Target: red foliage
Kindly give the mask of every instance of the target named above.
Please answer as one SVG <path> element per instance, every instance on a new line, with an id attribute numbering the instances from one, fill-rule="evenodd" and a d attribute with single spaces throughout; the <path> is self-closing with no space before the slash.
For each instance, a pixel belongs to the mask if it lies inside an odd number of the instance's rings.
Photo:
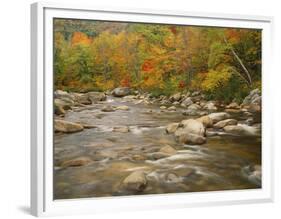
<path id="1" fill-rule="evenodd" d="M 178 33 L 177 32 L 176 26 L 170 26 L 169 28 L 172 33 L 174 34 Z"/>
<path id="2" fill-rule="evenodd" d="M 180 81 L 178 85 L 179 88 L 184 88 L 185 86 L 185 82 L 184 81 Z"/>
<path id="3" fill-rule="evenodd" d="M 129 76 L 125 77 L 124 79 L 122 79 L 120 83 L 122 87 L 130 87 L 131 83 L 131 80 Z"/>
<path id="4" fill-rule="evenodd" d="M 153 65 L 151 61 L 149 60 L 148 60 L 144 61 L 144 63 L 142 65 L 142 70 L 146 72 L 147 72 L 153 69 Z"/>

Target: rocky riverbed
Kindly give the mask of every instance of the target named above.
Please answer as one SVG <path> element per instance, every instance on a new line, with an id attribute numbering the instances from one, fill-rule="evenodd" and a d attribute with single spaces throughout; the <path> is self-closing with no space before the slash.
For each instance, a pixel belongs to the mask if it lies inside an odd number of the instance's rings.
<path id="1" fill-rule="evenodd" d="M 56 91 L 54 103 L 55 107 L 54 162 L 54 199 L 113 196 L 143 194 L 152 194 L 240 189 L 253 189 L 261 187 L 261 98 L 259 90 L 253 90 L 245 99 L 241 105 L 235 102 L 227 105 L 217 101 L 206 101 L 204 96 L 198 91 L 191 93 L 178 93 L 170 97 L 162 96 L 155 98 L 146 93 L 133 92 L 128 88 L 118 88 L 113 91 L 105 93 L 93 92 L 84 94 Z"/>

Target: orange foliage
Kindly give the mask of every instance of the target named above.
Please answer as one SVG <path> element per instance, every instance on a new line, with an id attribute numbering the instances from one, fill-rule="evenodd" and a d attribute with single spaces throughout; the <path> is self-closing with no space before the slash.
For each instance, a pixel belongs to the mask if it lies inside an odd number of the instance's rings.
<path id="1" fill-rule="evenodd" d="M 146 72 L 148 72 L 152 70 L 153 69 L 153 65 L 151 60 L 147 60 L 143 62 L 145 63 L 142 64 L 142 70 Z"/>
<path id="2" fill-rule="evenodd" d="M 129 76 L 128 76 L 124 78 L 123 78 L 120 83 L 121 86 L 124 87 L 130 87 L 130 83 L 131 81 Z"/>
<path id="3" fill-rule="evenodd" d="M 74 32 L 71 40 L 71 44 L 73 45 L 80 44 L 89 45 L 92 41 L 85 33 L 79 32 Z"/>

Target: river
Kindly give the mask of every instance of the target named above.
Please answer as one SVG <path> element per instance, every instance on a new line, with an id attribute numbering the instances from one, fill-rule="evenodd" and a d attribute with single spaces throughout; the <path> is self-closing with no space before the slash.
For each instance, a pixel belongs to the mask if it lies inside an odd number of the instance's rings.
<path id="1" fill-rule="evenodd" d="M 54 133 L 54 199 L 62 199 L 96 197 L 114 196 L 140 194 L 154 194 L 188 192 L 248 189 L 253 189 L 261 187 L 249 180 L 242 173 L 242 169 L 250 165 L 261 165 L 261 137 L 247 137 L 222 134 L 207 138 L 207 143 L 202 145 L 183 145 L 176 142 L 173 135 L 166 134 L 165 126 L 173 122 L 179 122 L 184 119 L 191 118 L 182 114 L 183 109 L 178 106 L 176 111 L 161 111 L 158 104 L 147 105 L 142 103 L 137 104 L 129 99 L 109 97 L 105 102 L 91 105 L 87 107 L 75 109 L 66 113 L 64 120 L 94 125 L 94 128 L 86 129 L 80 132 L 70 134 Z M 147 185 L 143 191 L 137 193 L 120 189 L 120 185 L 126 176 L 137 170 L 142 170 L 146 173 Z M 94 161 L 84 166 L 61 168 L 58 163 L 81 156 L 90 158 Z M 168 157 L 156 160 L 150 157 L 151 153 L 156 152 L 165 145 L 169 145 L 176 149 L 177 153 Z M 115 106 L 128 105 L 129 111 L 117 110 L 113 112 L 102 112 L 101 109 L 106 105 Z M 130 131 L 126 133 L 115 132 L 111 130 L 117 126 L 128 126 Z M 239 113 L 231 116 L 241 122 L 246 119 Z"/>

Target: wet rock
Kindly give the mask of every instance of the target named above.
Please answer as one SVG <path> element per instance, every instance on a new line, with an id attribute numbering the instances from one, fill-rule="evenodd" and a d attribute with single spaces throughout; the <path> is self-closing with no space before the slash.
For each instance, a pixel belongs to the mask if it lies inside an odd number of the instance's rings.
<path id="1" fill-rule="evenodd" d="M 260 105 L 252 104 L 248 105 L 250 106 L 246 106 L 249 112 L 254 113 L 260 113 L 261 111 L 261 106 Z"/>
<path id="2" fill-rule="evenodd" d="M 167 110 L 172 111 L 176 111 L 176 107 L 174 106 L 172 106 L 167 109 Z"/>
<path id="3" fill-rule="evenodd" d="M 136 161 L 142 161 L 146 160 L 146 156 L 137 154 L 136 154 L 132 156 L 132 159 Z"/>
<path id="4" fill-rule="evenodd" d="M 177 152 L 174 148 L 168 145 L 167 145 L 163 147 L 159 150 L 159 152 L 167 154 L 172 155 L 176 154 Z"/>
<path id="5" fill-rule="evenodd" d="M 121 88 L 116 88 L 112 91 L 112 95 L 116 97 L 122 97 L 126 96 L 130 94 L 130 88 L 128 87 L 119 87 Z"/>
<path id="6" fill-rule="evenodd" d="M 247 119 L 246 122 L 247 125 L 253 125 L 254 123 L 254 118 L 251 117 Z"/>
<path id="7" fill-rule="evenodd" d="M 171 156 L 171 155 L 166 153 L 160 152 L 153 152 L 155 153 L 148 154 L 148 159 L 152 160 L 156 160 L 165 158 Z"/>
<path id="8" fill-rule="evenodd" d="M 192 105 L 188 106 L 188 109 L 191 110 L 199 110 L 202 108 L 197 104 L 190 104 Z"/>
<path id="9" fill-rule="evenodd" d="M 173 123 L 169 124 L 166 128 L 166 133 L 170 134 L 175 132 L 177 129 L 179 125 L 179 123 Z"/>
<path id="10" fill-rule="evenodd" d="M 116 110 L 110 105 L 105 105 L 107 106 L 103 106 L 103 109 L 102 107 L 101 111 L 106 112 L 113 112 Z"/>
<path id="11" fill-rule="evenodd" d="M 93 103 L 100 101 L 104 101 L 106 100 L 106 96 L 105 93 L 99 92 L 89 92 L 88 95 L 88 99 Z"/>
<path id="12" fill-rule="evenodd" d="M 125 105 L 121 105 L 123 106 L 118 106 L 117 105 L 116 110 L 121 110 L 128 111 L 129 109 L 129 107 Z"/>
<path id="13" fill-rule="evenodd" d="M 193 102 L 190 97 L 185 98 L 181 103 L 182 108 L 183 107 L 187 107 L 191 105 L 192 103 L 193 105 Z"/>
<path id="14" fill-rule="evenodd" d="M 70 100 L 60 99 L 55 99 L 54 102 L 54 106 L 57 107 L 64 108 L 62 109 L 67 110 L 71 109 L 72 106 L 74 106 L 74 102 Z"/>
<path id="15" fill-rule="evenodd" d="M 181 176 L 180 178 L 177 174 L 173 173 L 167 173 L 165 176 L 165 181 L 167 181 L 169 183 L 178 183 L 182 182 Z"/>
<path id="16" fill-rule="evenodd" d="M 204 105 L 203 109 L 210 111 L 217 111 L 217 108 L 213 102 L 210 101 L 208 102 Z"/>
<path id="17" fill-rule="evenodd" d="M 126 189 L 131 191 L 138 192 L 143 191 L 147 185 L 147 182 L 145 173 L 142 171 L 135 171 L 125 178 L 122 183 L 122 187 Z"/>
<path id="18" fill-rule="evenodd" d="M 92 102 L 89 98 L 89 97 L 88 93 L 84 93 L 86 94 L 75 94 L 76 98 L 76 101 L 81 104 L 88 105 L 92 104 Z"/>
<path id="19" fill-rule="evenodd" d="M 188 144 L 193 144 L 200 145 L 206 143 L 206 138 L 202 136 L 198 135 L 185 132 L 183 132 L 178 135 L 177 139 L 179 143 Z"/>
<path id="20" fill-rule="evenodd" d="M 202 122 L 198 121 L 194 119 L 189 119 L 181 121 L 179 125 L 181 128 L 176 131 L 175 134 L 176 135 L 182 132 L 187 133 L 195 134 L 200 136 L 204 136 L 205 134 L 205 128 Z"/>
<path id="21" fill-rule="evenodd" d="M 260 92 L 259 89 L 254 89 L 254 91 L 253 89 L 247 97 L 245 97 L 245 99 L 243 101 L 242 105 L 256 104 L 259 105 L 261 104 Z"/>
<path id="22" fill-rule="evenodd" d="M 180 101 L 181 97 L 181 93 L 177 93 L 173 95 L 168 99 L 172 102 L 177 101 Z"/>
<path id="23" fill-rule="evenodd" d="M 120 127 L 115 127 L 113 128 L 113 132 L 115 132 L 126 133 L 130 131 L 129 128 L 130 127 L 124 126 L 118 126 Z"/>
<path id="24" fill-rule="evenodd" d="M 63 167 L 72 167 L 83 166 L 88 164 L 92 162 L 92 160 L 90 158 L 86 157 L 80 157 L 70 160 L 65 161 L 60 165 Z"/>
<path id="25" fill-rule="evenodd" d="M 242 169 L 242 175 L 248 179 L 250 181 L 258 186 L 261 186 L 262 175 L 261 166 L 259 165 L 250 166 L 252 165 L 248 166 L 247 166 Z"/>
<path id="26" fill-rule="evenodd" d="M 172 105 L 180 105 L 180 102 L 176 101 L 172 103 L 174 104 Z"/>
<path id="27" fill-rule="evenodd" d="M 167 109 L 167 107 L 165 106 L 160 106 L 161 111 L 162 110 Z"/>
<path id="28" fill-rule="evenodd" d="M 83 130 L 83 126 L 77 123 L 75 123 L 63 120 L 55 120 L 54 122 L 54 126 L 55 132 L 71 133 L 78 132 Z"/>
<path id="29" fill-rule="evenodd" d="M 213 121 L 213 123 L 216 123 L 222 120 L 224 120 L 230 118 L 230 115 L 228 113 L 224 112 L 220 112 L 216 113 L 212 113 L 208 115 Z"/>
<path id="30" fill-rule="evenodd" d="M 203 116 L 197 119 L 196 120 L 200 122 L 204 125 L 204 127 L 208 128 L 213 126 L 213 120 L 208 116 Z"/>
<path id="31" fill-rule="evenodd" d="M 54 106 L 54 113 L 57 115 L 64 115 L 65 114 L 65 110 L 62 108 L 64 107 L 55 103 Z"/>
<path id="32" fill-rule="evenodd" d="M 239 113 L 242 111 L 239 109 L 225 109 L 225 112 L 230 113 Z"/>
<path id="33" fill-rule="evenodd" d="M 193 97 L 200 95 L 200 91 L 195 91 L 190 95 Z"/>
<path id="34" fill-rule="evenodd" d="M 260 128 L 246 125 L 242 124 L 237 124 L 239 125 L 232 125 L 226 126 L 223 128 L 226 133 L 228 133 L 236 135 L 255 136 L 259 136 L 261 135 L 261 131 Z"/>
<path id="35" fill-rule="evenodd" d="M 231 125 L 237 125 L 238 121 L 234 119 L 228 119 L 220 121 L 215 124 L 214 123 L 214 128 L 216 128 L 220 129 L 226 126 Z"/>
<path id="36" fill-rule="evenodd" d="M 238 103 L 234 102 L 230 103 L 230 104 L 226 106 L 226 109 L 240 109 L 240 107 Z"/>
<path id="37" fill-rule="evenodd" d="M 201 111 L 192 109 L 189 109 L 185 110 L 182 114 L 186 116 L 200 116 L 208 114 L 204 111 Z"/>

